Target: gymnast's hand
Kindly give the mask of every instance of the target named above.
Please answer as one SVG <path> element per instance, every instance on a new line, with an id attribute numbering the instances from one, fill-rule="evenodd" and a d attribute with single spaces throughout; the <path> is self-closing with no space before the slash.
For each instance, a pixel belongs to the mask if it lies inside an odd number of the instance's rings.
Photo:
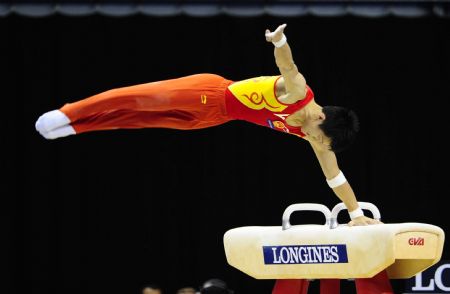
<path id="1" fill-rule="evenodd" d="M 382 224 L 382 222 L 365 216 L 361 216 L 354 219 L 348 223 L 348 226 L 362 226 L 376 224 Z"/>
<path id="2" fill-rule="evenodd" d="M 269 31 L 271 30 L 266 29 L 265 34 L 265 35 L 267 42 L 276 42 L 282 39 L 283 33 L 284 30 L 287 25 L 285 24 L 283 24 L 279 26 L 278 27 L 275 31 L 271 32 Z"/>

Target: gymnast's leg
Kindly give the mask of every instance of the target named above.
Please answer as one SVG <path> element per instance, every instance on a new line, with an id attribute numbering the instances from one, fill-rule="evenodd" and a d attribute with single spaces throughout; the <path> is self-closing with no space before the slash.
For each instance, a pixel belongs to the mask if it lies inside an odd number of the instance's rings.
<path id="1" fill-rule="evenodd" d="M 181 129 L 190 129 L 203 128 L 221 124 L 229 120 L 225 110 L 225 89 L 232 82 L 219 76 L 211 74 L 200 74 L 180 78 L 150 83 L 110 90 L 73 103 L 66 104 L 62 108 L 45 113 L 36 121 L 36 130 L 48 140 L 89 131 L 136 128 L 152 128 L 157 127 Z"/>

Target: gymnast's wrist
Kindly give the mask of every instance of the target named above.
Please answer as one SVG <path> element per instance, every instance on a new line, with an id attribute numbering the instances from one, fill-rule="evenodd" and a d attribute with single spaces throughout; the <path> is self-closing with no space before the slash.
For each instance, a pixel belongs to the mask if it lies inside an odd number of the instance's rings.
<path id="1" fill-rule="evenodd" d="M 273 43 L 275 47 L 279 48 L 283 46 L 287 43 L 287 39 L 285 35 L 284 34 L 283 32 L 281 39 L 280 40 L 275 42 L 276 41 L 272 41 L 272 43 Z"/>
<path id="2" fill-rule="evenodd" d="M 359 217 L 364 216 L 364 214 L 361 208 L 359 207 L 351 211 L 349 211 L 349 215 L 351 219 L 351 220 L 355 220 L 354 219 Z"/>

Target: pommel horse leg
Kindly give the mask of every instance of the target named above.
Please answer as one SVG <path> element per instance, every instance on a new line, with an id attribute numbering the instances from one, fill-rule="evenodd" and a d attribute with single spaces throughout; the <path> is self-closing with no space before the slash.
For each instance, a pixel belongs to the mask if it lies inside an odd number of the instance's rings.
<path id="1" fill-rule="evenodd" d="M 277 280 L 273 289 L 272 294 L 308 294 L 309 281 L 307 280 Z M 320 281 L 320 294 L 340 294 L 340 279 L 324 279 Z"/>
<path id="2" fill-rule="evenodd" d="M 298 279 L 292 280 L 294 279 L 284 279 L 282 280 L 277 280 L 273 289 L 272 294 L 307 294 L 309 285 L 309 281 L 308 280 Z"/>
<path id="3" fill-rule="evenodd" d="M 355 279 L 356 289 L 358 294 L 394 294 L 386 271 L 384 270 L 379 273 L 371 278 Z"/>
<path id="4" fill-rule="evenodd" d="M 371 278 L 355 279 L 356 289 L 356 293 L 361 294 L 394 294 L 386 271 L 383 271 Z M 273 289 L 272 294 L 308 294 L 309 280 L 294 280 L 277 280 Z M 340 279 L 322 279 L 320 282 L 320 294 L 340 294 Z"/>
<path id="5" fill-rule="evenodd" d="M 320 293 L 323 294 L 340 294 L 340 279 L 321 279 L 320 282 Z"/>

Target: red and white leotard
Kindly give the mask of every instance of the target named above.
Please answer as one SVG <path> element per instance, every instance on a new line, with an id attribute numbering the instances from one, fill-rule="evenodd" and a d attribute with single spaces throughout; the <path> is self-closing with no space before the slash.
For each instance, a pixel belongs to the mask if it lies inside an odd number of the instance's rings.
<path id="1" fill-rule="evenodd" d="M 233 83 L 227 87 L 225 94 L 227 113 L 231 118 L 236 119 L 243 120 L 263 126 L 269 127 L 275 130 L 284 132 L 302 137 L 305 136 L 300 127 L 294 127 L 287 124 L 285 120 L 291 114 L 305 107 L 314 97 L 312 90 L 307 85 L 307 92 L 305 98 L 293 104 L 285 104 L 279 101 L 276 95 L 275 88 L 277 80 L 282 76 L 262 76 Z"/>

